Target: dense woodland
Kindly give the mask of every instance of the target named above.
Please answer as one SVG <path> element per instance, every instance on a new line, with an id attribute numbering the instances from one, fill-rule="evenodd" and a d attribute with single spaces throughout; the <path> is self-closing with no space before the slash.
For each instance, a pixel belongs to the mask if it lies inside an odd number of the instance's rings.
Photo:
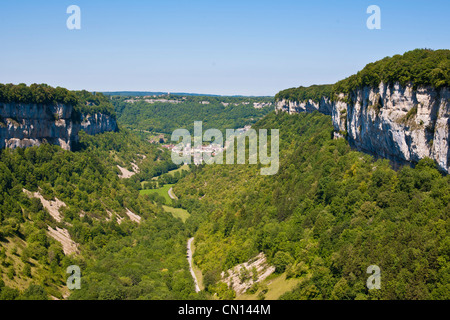
<path id="1" fill-rule="evenodd" d="M 250 98 L 228 97 L 189 96 L 183 101 L 180 96 L 164 96 L 163 99 L 179 99 L 180 103 L 161 102 L 149 103 L 143 100 L 139 100 L 133 103 L 124 102 L 131 97 L 121 97 L 117 96 L 112 99 L 117 114 L 118 120 L 125 127 L 140 131 L 156 132 L 160 133 L 171 134 L 175 129 L 182 128 L 186 128 L 192 132 L 195 121 L 202 121 L 204 130 L 214 128 L 221 130 L 242 128 L 247 125 L 251 125 L 264 116 L 273 110 L 273 105 L 260 109 L 253 108 L 253 102 L 273 102 L 273 98 Z M 202 101 L 208 102 L 210 104 L 201 104 Z M 242 104 L 245 102 L 252 102 L 247 104 Z M 226 106 L 221 103 L 230 104 Z"/>
<path id="2" fill-rule="evenodd" d="M 91 114 L 99 112 L 113 116 L 115 116 L 114 108 L 109 101 L 109 98 L 101 93 L 92 93 L 84 90 L 80 91 L 70 91 L 64 88 L 58 87 L 54 88 L 46 84 L 33 84 L 29 86 L 25 84 L 20 84 L 16 85 L 12 84 L 0 84 L 0 103 L 54 104 L 64 104 L 73 106 L 76 112 L 82 114 Z"/>
<path id="3" fill-rule="evenodd" d="M 81 135 L 81 149 L 75 152 L 65 151 L 56 146 L 46 145 L 26 149 L 3 150 L 0 157 L 1 197 L 1 241 L 0 268 L 4 280 L 0 281 L 0 297 L 4 299 L 45 299 L 51 296 L 62 298 L 59 289 L 64 286 L 65 268 L 72 264 L 81 265 L 83 272 L 83 287 L 71 293 L 71 299 L 182 299 L 208 298 L 210 294 L 219 293 L 219 298 L 228 296 L 217 284 L 219 273 L 264 251 L 278 273 L 302 280 L 296 288 L 281 298 L 290 299 L 450 299 L 449 281 L 450 229 L 450 178 L 441 176 L 430 159 L 424 159 L 414 168 L 406 167 L 394 172 L 387 160 L 374 161 L 370 156 L 351 150 L 344 139 L 333 140 L 330 117 L 318 113 L 294 115 L 272 113 L 256 124 L 255 128 L 279 128 L 281 133 L 281 168 L 276 176 L 260 176 L 258 165 L 222 165 L 193 167 L 192 172 L 178 182 L 174 189 L 180 200 L 175 204 L 189 210 L 192 214 L 185 224 L 166 213 L 147 196 L 139 196 L 134 179 L 119 179 L 113 164 L 139 160 L 128 155 L 144 153 L 147 161 L 164 162 L 164 154 L 154 146 L 144 143 L 127 131 L 94 136 Z M 195 261 L 203 271 L 207 291 L 199 295 L 195 294 L 185 255 L 186 240 L 190 236 L 196 237 Z M 45 231 L 47 225 L 67 228 L 73 238 L 81 247 L 81 255 L 64 256 L 60 244 L 48 236 Z M 51 218 L 38 199 L 28 199 L 22 190 L 39 191 L 48 199 L 57 198 L 69 205 L 63 210 L 64 222 L 57 222 Z M 367 290 L 365 269 L 372 264 L 379 265 L 382 271 L 382 290 Z M 144 218 L 140 226 L 126 219 L 120 225 L 114 220 L 107 221 L 107 210 L 123 215 L 126 207 Z M 26 280 L 28 286 L 18 289 L 15 284 Z M 113 152 L 115 157 L 106 157 L 108 152 Z M 83 218 L 79 212 L 88 212 Z"/>
<path id="4" fill-rule="evenodd" d="M 335 94 L 343 93 L 348 94 L 357 89 L 366 86 L 377 87 L 382 81 L 386 84 L 392 84 L 398 81 L 402 86 L 411 82 L 416 89 L 419 86 L 430 86 L 438 89 L 442 87 L 450 87 L 450 50 L 415 49 L 407 52 L 402 55 L 394 55 L 366 65 L 362 70 L 355 74 L 332 85 L 315 85 L 308 87 L 291 88 L 282 91 L 277 94 L 275 98 L 277 100 L 285 99 L 293 101 L 304 101 L 310 99 L 314 101 L 319 101 L 322 96 L 331 98 L 335 98 Z"/>
<path id="5" fill-rule="evenodd" d="M 0 158 L 0 299 L 47 299 L 51 297 L 63 298 L 67 266 L 75 264 L 80 266 L 83 271 L 83 290 L 77 291 L 73 299 L 134 299 L 141 298 L 156 299 L 160 298 L 175 299 L 187 298 L 193 291 L 193 283 L 189 273 L 185 256 L 185 238 L 181 221 L 166 213 L 148 197 L 139 195 L 139 183 L 134 179 L 119 179 L 117 166 L 134 161 L 144 169 L 140 174 L 147 180 L 157 167 L 166 172 L 171 166 L 169 153 L 141 140 L 126 130 L 115 133 L 107 133 L 95 136 L 81 135 L 79 148 L 77 152 L 66 151 L 48 144 L 27 149 L 1 150 Z M 66 228 L 74 241 L 80 245 L 80 254 L 65 256 L 61 245 L 46 233 L 47 226 Z M 68 206 L 61 209 L 63 221 L 57 222 L 42 205 L 39 199 L 27 197 L 22 188 L 34 192 L 38 191 L 48 200 L 60 199 Z M 139 225 L 126 217 L 126 208 L 140 216 L 143 222 Z M 108 212 L 115 213 L 123 222 L 111 218 Z"/>
<path id="6" fill-rule="evenodd" d="M 181 204 L 192 212 L 191 218 L 186 222 L 191 233 L 196 239 L 195 259 L 205 274 L 207 290 L 218 293 L 216 284 L 221 272 L 249 259 L 263 251 L 279 273 L 286 272 L 287 277 L 301 279 L 300 283 L 293 291 L 282 296 L 283 299 L 450 299 L 450 219 L 450 179 L 441 175 L 431 159 L 423 159 L 414 169 L 407 166 L 395 172 L 387 160 L 374 161 L 372 157 L 352 150 L 344 139 L 333 140 L 331 118 L 316 112 L 312 114 L 289 115 L 272 113 L 256 124 L 255 128 L 280 128 L 282 142 L 280 147 L 281 163 L 279 174 L 272 176 L 261 176 L 257 165 L 212 165 L 201 167 L 177 184 L 174 189 Z M 370 290 L 366 288 L 367 267 L 374 264 L 382 269 L 382 290 Z"/>
<path id="7" fill-rule="evenodd" d="M 322 97 L 326 97 L 331 98 L 332 93 L 333 85 L 311 85 L 313 86 L 305 87 L 301 86 L 297 88 L 292 88 L 283 90 L 276 94 L 275 100 L 283 100 L 283 99 L 291 101 L 298 101 L 302 102 L 310 99 L 313 101 L 319 102 Z"/>
<path id="8" fill-rule="evenodd" d="M 82 133 L 75 149 L 69 152 L 48 144 L 30 148 L 0 151 L 0 299 L 228 299 L 236 296 L 225 283 L 220 283 L 220 273 L 263 252 L 276 273 L 299 281 L 295 287 L 282 295 L 283 299 L 450 299 L 450 177 L 441 174 L 431 159 L 424 158 L 413 168 L 405 166 L 395 171 L 389 162 L 352 150 L 345 139 L 333 139 L 333 129 L 330 117 L 319 113 L 290 115 L 271 112 L 272 108 L 256 109 L 241 102 L 253 99 L 257 102 L 271 102 L 269 98 L 188 97 L 183 103 L 126 103 L 127 97 L 113 97 L 113 106 L 105 95 L 39 85 L 0 85 L 0 103 L 63 103 L 73 105 L 78 113 L 104 112 L 114 115 L 114 107 L 121 127 L 119 131 L 90 136 Z M 170 175 L 169 171 L 178 168 L 171 161 L 169 152 L 157 144 L 150 144 L 135 134 L 142 131 L 169 133 L 178 128 L 192 128 L 193 121 L 204 120 L 204 128 L 238 128 L 251 123 L 255 129 L 280 129 L 280 169 L 275 176 L 260 175 L 261 165 L 191 165 L 188 171 Z M 360 86 L 377 84 L 381 81 L 412 82 L 416 85 L 448 86 L 448 50 L 416 50 L 370 64 L 359 73 L 336 84 L 287 90 L 276 97 L 287 99 L 316 99 L 337 91 L 348 93 Z M 167 203 L 157 194 L 142 195 L 139 191 L 146 185 L 154 188 L 175 182 L 173 189 L 179 200 L 172 200 L 172 207 L 188 209 L 190 215 L 184 223 L 164 210 L 162 204 Z M 186 241 L 195 236 L 194 260 L 203 273 L 204 292 L 196 293 L 186 257 Z M 48 235 L 48 227 L 66 229 L 78 246 L 79 252 L 65 255 L 61 244 Z M 66 206 L 60 209 L 62 220 L 56 221 L 38 198 L 29 198 L 23 189 L 39 193 L 47 200 L 62 200 Z M 82 290 L 68 291 L 66 268 L 70 265 L 80 265 L 82 272 Z M 377 264 L 381 270 L 381 290 L 367 290 L 367 268 Z M 136 164 L 140 169 L 130 178 L 119 178 L 120 166 L 132 171 Z M 141 218 L 139 223 L 128 218 L 127 209 Z"/>

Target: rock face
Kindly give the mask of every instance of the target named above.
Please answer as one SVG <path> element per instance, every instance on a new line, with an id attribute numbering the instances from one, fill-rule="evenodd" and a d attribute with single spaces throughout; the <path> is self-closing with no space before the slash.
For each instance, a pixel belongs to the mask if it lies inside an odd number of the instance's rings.
<path id="1" fill-rule="evenodd" d="M 277 110 L 284 111 L 291 113 L 319 111 L 326 114 L 331 114 L 336 137 L 346 136 L 352 147 L 375 156 L 389 159 L 398 164 L 417 163 L 421 158 L 428 157 L 434 159 L 442 171 L 449 173 L 450 169 L 449 131 L 450 123 L 450 89 L 447 87 L 437 90 L 431 87 L 421 87 L 414 89 L 412 85 L 402 86 L 398 83 L 388 85 L 381 82 L 378 87 L 365 87 L 355 91 L 351 98 L 347 98 L 342 94 L 337 95 L 333 102 L 324 97 L 319 103 L 311 101 L 301 103 L 282 100 L 277 102 Z"/>
<path id="2" fill-rule="evenodd" d="M 276 102 L 276 110 L 286 111 L 292 114 L 302 112 L 309 112 L 318 111 L 324 114 L 331 115 L 332 111 L 332 103 L 328 97 L 322 97 L 318 103 L 310 99 L 307 101 L 302 102 L 292 101 L 288 101 L 284 99 Z"/>
<path id="3" fill-rule="evenodd" d="M 247 291 L 254 283 L 261 282 L 274 272 L 276 267 L 268 265 L 266 257 L 262 251 L 255 257 L 247 262 L 238 265 L 234 267 L 226 272 L 222 272 L 221 277 L 221 281 L 225 283 L 234 290 L 239 295 Z M 256 274 L 252 273 L 256 272 Z"/>
<path id="4" fill-rule="evenodd" d="M 58 145 L 67 150 L 71 149 L 74 142 L 78 141 L 78 134 L 80 130 L 84 130 L 88 134 L 93 135 L 104 132 L 117 130 L 117 123 L 115 119 L 108 115 L 98 113 L 91 115 L 81 115 L 81 121 L 78 114 L 75 113 L 72 106 L 61 104 L 50 105 L 36 104 L 0 103 L 0 148 L 6 148 L 26 147 L 39 145 L 45 142 Z"/>

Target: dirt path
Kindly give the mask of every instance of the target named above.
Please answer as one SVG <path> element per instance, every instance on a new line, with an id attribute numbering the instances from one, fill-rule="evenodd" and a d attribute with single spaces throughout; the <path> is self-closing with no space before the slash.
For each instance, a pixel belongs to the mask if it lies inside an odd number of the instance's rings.
<path id="1" fill-rule="evenodd" d="M 168 191 L 168 193 L 169 197 L 173 200 L 178 200 L 178 199 L 174 193 L 173 192 L 173 188 L 171 187 Z"/>
<path id="2" fill-rule="evenodd" d="M 190 272 L 194 280 L 195 286 L 195 291 L 198 292 L 200 291 L 199 284 L 198 286 L 198 281 L 195 274 L 193 269 L 192 252 L 191 246 L 194 239 L 193 237 L 189 239 L 187 245 L 187 260 L 188 258 Z"/>

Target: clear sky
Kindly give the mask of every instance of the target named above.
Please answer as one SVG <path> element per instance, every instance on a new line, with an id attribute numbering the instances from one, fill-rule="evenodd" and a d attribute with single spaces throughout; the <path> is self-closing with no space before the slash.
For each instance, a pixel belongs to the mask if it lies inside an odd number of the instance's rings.
<path id="1" fill-rule="evenodd" d="M 0 83 L 46 83 L 75 90 L 84 89 L 94 91 L 158 91 L 202 93 L 232 95 L 275 95 L 279 90 L 302 85 L 333 83 L 358 71 L 367 63 L 417 48 L 450 49 L 450 0 L 419 1 L 411 0 L 296 1 L 288 0 L 213 0 L 155 1 L 133 0 L 1 0 L 0 5 Z M 67 7 L 73 4 L 81 7 L 81 30 L 70 30 L 66 27 Z M 366 27 L 367 7 L 373 4 L 381 8 L 381 30 L 370 30 Z"/>

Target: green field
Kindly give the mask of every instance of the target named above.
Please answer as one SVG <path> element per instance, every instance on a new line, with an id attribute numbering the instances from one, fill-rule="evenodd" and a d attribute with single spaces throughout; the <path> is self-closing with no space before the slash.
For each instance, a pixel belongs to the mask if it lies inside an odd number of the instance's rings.
<path id="1" fill-rule="evenodd" d="M 189 171 L 190 171 L 190 169 L 189 165 L 184 165 L 179 168 L 174 170 L 169 171 L 168 174 L 170 174 L 172 176 L 177 172 L 182 172 L 182 170 Z M 153 177 L 152 180 L 158 180 L 160 176 L 156 176 L 158 177 Z M 143 183 L 146 181 L 142 182 Z"/>
<path id="2" fill-rule="evenodd" d="M 175 208 L 163 205 L 163 208 L 166 212 L 171 213 L 174 217 L 179 218 L 184 222 L 186 221 L 186 220 L 190 215 L 188 211 L 184 209 L 180 208 Z"/>
<path id="3" fill-rule="evenodd" d="M 265 300 L 276 300 L 283 294 L 287 292 L 292 290 L 295 286 L 301 282 L 301 280 L 292 278 L 286 280 L 286 272 L 277 276 L 273 275 L 270 276 L 262 282 L 262 285 L 267 285 L 268 291 L 265 295 Z M 259 290 L 253 294 L 248 294 L 244 293 L 236 297 L 236 300 L 257 300 L 259 294 L 261 290 Z"/>
<path id="4" fill-rule="evenodd" d="M 164 202 L 168 205 L 170 205 L 172 202 L 172 198 L 171 200 L 168 194 L 168 190 L 174 185 L 172 184 L 168 184 L 158 189 L 154 189 L 140 190 L 140 194 L 143 195 L 154 193 L 156 193 L 162 196 L 166 201 Z"/>
<path id="5" fill-rule="evenodd" d="M 152 189 L 142 190 L 140 191 L 141 195 L 151 194 L 152 193 L 156 193 L 161 196 L 164 197 L 166 205 L 163 205 L 163 209 L 167 212 L 171 213 L 174 217 L 179 218 L 184 222 L 186 221 L 186 220 L 190 215 L 188 211 L 184 209 L 180 208 L 174 208 L 170 206 L 167 206 L 172 203 L 172 199 L 170 197 L 168 193 L 169 189 L 174 185 L 172 184 L 168 184 L 163 187 L 156 189 Z"/>
<path id="6" fill-rule="evenodd" d="M 168 172 L 170 174 L 173 176 L 176 172 L 180 172 L 181 174 L 182 170 L 189 171 L 190 171 L 190 169 L 189 165 L 185 165 L 187 164 L 184 165 L 179 168 Z"/>

